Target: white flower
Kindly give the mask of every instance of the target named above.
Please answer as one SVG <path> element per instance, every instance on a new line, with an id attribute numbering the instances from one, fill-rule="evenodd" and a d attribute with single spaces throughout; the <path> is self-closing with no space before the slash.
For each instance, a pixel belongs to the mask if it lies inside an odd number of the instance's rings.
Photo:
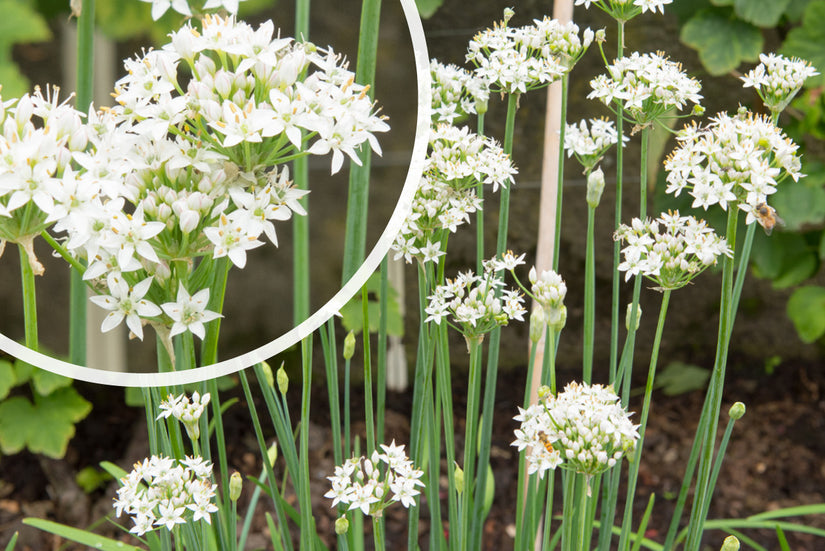
<path id="1" fill-rule="evenodd" d="M 183 15 L 191 17 L 192 14 L 188 4 L 188 0 L 140 0 L 144 2 L 151 2 L 152 6 L 151 11 L 153 20 L 157 20 L 165 14 L 165 13 L 170 7 L 177 12 Z"/>
<path id="2" fill-rule="evenodd" d="M 102 295 L 89 297 L 92 302 L 111 312 L 105 317 L 101 327 L 101 331 L 108 332 L 126 319 L 126 323 L 132 333 L 142 340 L 143 335 L 141 318 L 151 318 L 160 315 L 162 311 L 157 305 L 144 298 L 151 286 L 153 278 L 151 276 L 130 287 L 123 277 L 113 273 L 107 279 L 110 295 Z"/>
<path id="3" fill-rule="evenodd" d="M 760 64 L 740 78 L 744 82 L 743 87 L 753 87 L 768 108 L 775 113 L 782 111 L 790 102 L 808 78 L 819 74 L 816 70 L 808 61 L 797 58 L 788 58 L 770 52 L 769 54 L 760 54 Z"/>
<path id="4" fill-rule="evenodd" d="M 180 281 L 177 296 L 177 301 L 162 304 L 161 308 L 174 321 L 170 333 L 171 337 L 189 330 L 203 340 L 205 333 L 204 324 L 223 316 L 215 312 L 206 310 L 209 300 L 210 292 L 208 288 L 199 291 L 192 296 L 187 292 L 182 282 Z"/>

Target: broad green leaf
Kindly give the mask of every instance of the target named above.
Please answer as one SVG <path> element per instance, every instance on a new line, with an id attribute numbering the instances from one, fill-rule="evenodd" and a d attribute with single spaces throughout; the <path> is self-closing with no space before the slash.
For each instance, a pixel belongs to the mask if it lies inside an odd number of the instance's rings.
<path id="1" fill-rule="evenodd" d="M 418 9 L 420 15 L 423 19 L 427 19 L 431 17 L 441 6 L 443 4 L 443 0 L 416 0 L 416 5 Z"/>
<path id="2" fill-rule="evenodd" d="M 809 244 L 805 237 L 799 233 L 775 232 L 769 237 L 757 230 L 751 257 L 755 274 L 759 277 L 771 279 L 775 288 L 786 288 L 800 283 L 814 274 L 819 264 L 816 247 Z"/>
<path id="3" fill-rule="evenodd" d="M 734 0 L 735 14 L 745 21 L 753 24 L 759 27 L 775 27 L 790 3 L 790 0 Z"/>
<path id="4" fill-rule="evenodd" d="M 805 286 L 794 290 L 787 304 L 786 313 L 793 323 L 802 341 L 810 343 L 815 341 L 825 333 L 825 288 L 818 286 Z"/>
<path id="5" fill-rule="evenodd" d="M 41 530 L 47 532 L 55 534 L 65 539 L 102 551 L 143 551 L 142 549 L 125 543 L 83 530 L 71 527 L 47 520 L 36 518 L 25 518 L 23 523 Z"/>
<path id="6" fill-rule="evenodd" d="M 50 39 L 52 35 L 46 22 L 43 18 L 33 7 L 31 3 L 18 0 L 0 0 L 0 12 L 3 16 L 0 20 L 0 48 L 7 48 L 16 43 L 45 41 Z"/>
<path id="7" fill-rule="evenodd" d="M 713 75 L 725 74 L 735 69 L 742 61 L 756 61 L 763 48 L 763 38 L 759 29 L 749 23 L 733 18 L 729 8 L 717 8 L 700 11 L 683 26 L 680 37 L 683 42 L 698 51 L 700 59 L 708 72 Z"/>
<path id="8" fill-rule="evenodd" d="M 819 258 L 821 259 L 825 259 L 825 232 L 823 232 L 820 238 L 820 242 L 818 250 Z"/>
<path id="9" fill-rule="evenodd" d="M 5 360 L 0 360 L 0 400 L 6 397 L 10 391 L 16 384 L 16 375 L 12 364 Z"/>
<path id="10" fill-rule="evenodd" d="M 802 26 L 792 29 L 789 33 L 779 52 L 786 56 L 803 58 L 807 60 L 817 68 L 820 74 L 810 78 L 806 82 L 807 87 L 815 87 L 825 84 L 825 0 L 811 0 L 805 10 L 802 20 Z"/>
<path id="11" fill-rule="evenodd" d="M 711 3 L 716 6 L 729 6 L 734 5 L 735 0 L 711 0 Z"/>
<path id="12" fill-rule="evenodd" d="M 790 21 L 794 22 L 798 22 L 802 18 L 804 11 L 811 0 L 790 0 L 790 1 L 785 11 L 785 15 Z"/>
<path id="13" fill-rule="evenodd" d="M 699 366 L 677 362 L 671 362 L 657 375 L 656 382 L 656 386 L 662 389 L 665 395 L 670 396 L 674 396 L 705 388 L 705 386 L 710 376 L 710 370 Z"/>
<path id="14" fill-rule="evenodd" d="M 72 379 L 40 368 L 33 369 L 31 378 L 35 389 L 37 393 L 45 396 L 60 388 L 66 387 L 72 385 Z"/>
<path id="15" fill-rule="evenodd" d="M 21 72 L 16 64 L 12 60 L 0 61 L 0 85 L 2 85 L 2 97 L 6 98 L 19 97 L 30 91 L 30 82 Z"/>
<path id="16" fill-rule="evenodd" d="M 36 368 L 33 366 L 17 358 L 14 363 L 14 368 L 16 377 L 16 381 L 15 385 L 18 386 L 23 384 L 29 381 L 33 373 Z"/>
<path id="17" fill-rule="evenodd" d="M 791 231 L 797 231 L 808 225 L 818 225 L 825 221 L 825 171 L 820 167 L 818 171 L 810 173 L 805 177 L 796 182 L 792 180 L 783 183 L 771 197 L 770 202 L 784 222 L 784 229 Z"/>
<path id="18" fill-rule="evenodd" d="M 18 453 L 26 447 L 32 425 L 30 421 L 33 417 L 34 408 L 27 398 L 20 396 L 14 396 L 3 401 L 0 405 L 0 452 L 7 455 Z"/>

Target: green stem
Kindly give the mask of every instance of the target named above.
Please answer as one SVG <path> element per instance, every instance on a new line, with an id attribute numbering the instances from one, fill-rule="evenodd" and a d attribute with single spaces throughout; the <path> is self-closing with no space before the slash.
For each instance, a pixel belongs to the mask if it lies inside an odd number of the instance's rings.
<path id="1" fill-rule="evenodd" d="M 646 125 L 641 131 L 640 178 L 640 219 L 644 220 L 647 215 L 647 168 L 649 152 L 649 143 L 651 127 Z"/>
<path id="2" fill-rule="evenodd" d="M 94 43 L 94 22 L 95 0 L 84 0 L 78 21 L 77 36 L 77 64 L 76 105 L 78 110 L 86 112 L 91 104 L 93 97 Z M 72 269 L 70 279 L 69 357 L 72 363 L 82 365 L 86 364 L 86 318 L 87 296 L 86 285 L 82 278 L 82 272 L 76 269 Z"/>
<path id="3" fill-rule="evenodd" d="M 371 160 L 371 152 L 368 146 L 362 146 L 359 155 L 363 165 L 352 165 L 350 169 L 342 281 L 346 282 L 353 275 L 365 258 L 366 242 L 366 231 Z M 356 80 L 359 84 L 370 85 L 370 97 L 374 92 L 381 0 L 363 0 L 360 23 Z"/>
<path id="4" fill-rule="evenodd" d="M 659 315 L 649 367 L 639 430 L 639 437 L 634 452 L 634 459 L 630 462 L 628 480 L 628 490 L 618 550 L 623 550 L 627 548 L 632 529 L 633 506 L 646 427 L 649 415 L 658 357 L 671 291 L 668 289 L 663 292 Z"/>
<path id="5" fill-rule="evenodd" d="M 480 207 L 476 212 L 476 273 L 482 273 L 483 268 L 482 263 L 485 257 L 484 248 L 484 210 Z M 480 137 L 484 135 L 485 114 L 478 114 L 477 121 L 477 133 Z M 484 196 L 483 183 L 479 182 L 476 187 L 476 193 L 482 205 Z"/>
<path id="6" fill-rule="evenodd" d="M 309 286 L 310 268 L 309 215 L 293 217 L 293 286 L 293 321 L 296 326 L 309 317 L 310 309 L 310 291 Z M 309 28 L 310 0 L 296 0 L 295 37 L 301 41 L 309 41 Z M 293 164 L 293 183 L 296 188 L 302 190 L 308 190 L 308 157 L 304 156 L 294 159 Z M 305 196 L 298 200 L 308 214 L 309 212 L 309 195 Z"/>
<path id="7" fill-rule="evenodd" d="M 387 333 L 389 281 L 389 255 L 385 255 L 381 263 L 380 270 L 379 305 L 379 317 L 377 341 L 377 355 L 376 392 L 377 396 L 376 405 L 376 438 L 378 442 L 384 442 L 384 434 L 386 394 L 387 354 Z"/>
<path id="8" fill-rule="evenodd" d="M 590 548 L 587 528 L 588 524 L 588 487 L 589 481 L 587 476 L 579 473 L 576 474 L 577 482 L 577 490 L 579 494 L 578 513 L 579 519 L 578 547 L 580 551 L 589 551 Z"/>
<path id="9" fill-rule="evenodd" d="M 609 374 L 609 380 L 611 384 L 615 384 L 617 370 L 618 354 L 620 307 L 619 295 L 621 274 L 617 269 L 620 259 L 621 243 L 615 240 L 613 251 L 612 305 L 611 314 L 611 336 Z M 621 115 L 623 111 L 623 104 L 622 100 L 617 100 L 618 113 L 616 119 L 616 124 L 618 140 L 616 154 L 616 191 L 614 215 L 614 231 L 618 229 L 622 222 L 623 155 L 623 119 Z M 617 25 L 617 58 L 623 57 L 624 31 L 624 24 L 620 22 Z M 600 541 L 599 550 L 606 551 L 606 545 L 602 543 L 603 539 L 600 535 Z M 605 534 L 609 543 L 609 530 L 600 531 Z"/>
<path id="10" fill-rule="evenodd" d="M 464 457 L 463 464 L 465 484 L 462 496 L 462 510 L 466 516 L 461 523 L 461 550 L 470 548 L 471 529 L 476 520 L 471 517 L 474 509 L 473 504 L 476 480 L 475 473 L 476 450 L 478 445 L 479 400 L 481 387 L 481 359 L 482 343 L 475 339 L 467 339 L 470 355 L 467 408 L 465 421 Z M 484 474 L 478 477 L 486 476 L 485 472 Z"/>
<path id="11" fill-rule="evenodd" d="M 367 285 L 362 286 L 362 304 L 363 322 L 362 331 L 364 350 L 364 360 L 363 364 L 364 372 L 365 411 L 366 425 L 367 457 L 369 457 L 376 448 L 374 408 L 373 403 L 373 390 L 369 327 L 368 306 Z"/>
<path id="12" fill-rule="evenodd" d="M 500 193 L 500 211 L 498 225 L 497 244 L 496 253 L 499 257 L 506 249 L 509 213 L 510 186 L 502 186 Z M 519 98 L 519 94 L 508 94 L 508 100 L 503 147 L 505 154 L 510 155 L 512 154 L 515 119 Z"/>
<path id="13" fill-rule="evenodd" d="M 215 265 L 215 271 L 213 285 L 212 283 L 209 305 L 211 310 L 220 313 L 223 311 L 223 306 L 225 297 L 228 274 L 232 264 L 227 257 L 219 258 Z M 220 329 L 221 317 L 207 323 L 205 336 L 201 349 L 201 361 L 202 365 L 210 365 L 216 363 L 218 358 L 218 340 Z"/>
<path id="14" fill-rule="evenodd" d="M 561 229 L 563 190 L 564 166 L 565 154 L 564 143 L 566 128 L 566 119 L 568 98 L 569 80 L 569 74 L 566 73 L 562 76 L 561 83 L 562 90 L 561 95 L 561 106 L 559 146 L 558 165 L 557 191 L 555 217 L 555 227 L 553 255 L 553 270 L 558 271 Z"/>
<path id="15" fill-rule="evenodd" d="M 30 263 L 28 254 L 23 245 L 18 245 L 21 274 L 23 304 L 25 344 L 27 348 L 37 351 L 39 347 L 36 294 L 35 275 Z"/>
<path id="16" fill-rule="evenodd" d="M 376 517 L 372 517 L 373 523 L 373 531 L 374 547 L 375 551 L 385 551 L 386 547 L 385 545 L 384 526 L 383 517 Z"/>
<path id="17" fill-rule="evenodd" d="M 584 326 L 583 349 L 583 382 L 590 384 L 592 377 L 595 330 L 595 253 L 594 243 L 595 239 L 594 233 L 595 207 L 588 206 L 587 234 L 586 243 L 585 285 L 584 294 Z"/>
<path id="18" fill-rule="evenodd" d="M 301 341 L 302 361 L 302 389 L 299 458 L 300 456 L 300 472 L 292 474 L 301 478 L 300 490 L 302 494 L 299 498 L 300 510 L 300 550 L 312 550 L 316 534 L 314 519 L 312 513 L 311 502 L 309 468 L 309 443 L 312 364 L 312 333 Z"/>

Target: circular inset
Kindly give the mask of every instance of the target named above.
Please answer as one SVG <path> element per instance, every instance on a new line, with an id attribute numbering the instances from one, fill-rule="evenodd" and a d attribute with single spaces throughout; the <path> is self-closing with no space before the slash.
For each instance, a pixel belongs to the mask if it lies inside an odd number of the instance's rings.
<path id="1" fill-rule="evenodd" d="M 423 172 L 430 124 L 430 87 L 429 58 L 422 25 L 414 0 L 400 0 L 412 42 L 417 84 L 417 110 L 415 134 L 412 154 L 403 189 L 388 224 L 361 266 L 336 294 L 302 323 L 270 342 L 251 351 L 217 363 L 189 370 L 163 373 L 125 373 L 95 369 L 66 362 L 32 350 L 0 333 L 0 350 L 37 367 L 62 375 L 83 381 L 116 386 L 137 387 L 170 386 L 197 382 L 233 373 L 265 360 L 283 351 L 311 334 L 343 307 L 365 283 L 387 253 L 394 239 L 410 209 L 412 199 Z"/>

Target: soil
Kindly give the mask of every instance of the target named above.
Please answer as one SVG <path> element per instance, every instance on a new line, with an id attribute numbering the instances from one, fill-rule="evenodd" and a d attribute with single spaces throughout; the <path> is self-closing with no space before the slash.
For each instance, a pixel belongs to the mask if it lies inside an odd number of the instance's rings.
<path id="1" fill-rule="evenodd" d="M 736 424 L 718 482 L 710 518 L 741 518 L 764 511 L 799 505 L 825 502 L 825 442 L 820 437 L 825 429 L 825 373 L 817 365 L 782 365 L 781 370 L 771 374 L 752 369 L 728 374 L 723 412 L 735 401 L 747 403 L 748 413 Z M 79 424 L 65 458 L 59 462 L 25 453 L 2 458 L 0 465 L 0 547 L 4 546 L 13 533 L 19 531 L 18 550 L 74 549 L 78 548 L 20 523 L 26 517 L 47 518 L 75 526 L 96 526 L 100 533 L 129 540 L 119 528 L 100 520 L 112 513 L 111 502 L 117 485 L 112 481 L 87 495 L 77 487 L 73 476 L 81 469 L 109 459 L 124 468 L 147 455 L 145 422 L 140 409 L 123 406 L 122 390 L 77 383 L 79 391 L 94 403 L 94 414 Z M 646 536 L 661 542 L 668 526 L 703 399 L 703 392 L 695 391 L 672 397 L 657 391 L 647 432 L 636 501 L 636 520 L 640 517 L 651 493 L 657 496 Z M 517 455 L 512 447 L 515 405 L 521 401 L 523 370 L 512 370 L 498 383 L 491 463 L 495 477 L 496 499 L 484 527 L 484 550 L 511 549 L 513 545 Z M 319 530 L 328 543 L 332 543 L 334 515 L 322 495 L 327 489 L 326 475 L 332 471 L 333 462 L 323 388 L 315 392 L 310 444 L 313 507 Z M 237 388 L 228 392 L 242 399 L 225 416 L 230 464 L 246 476 L 261 471 L 245 403 Z M 408 442 L 411 393 L 389 393 L 385 438 Z M 389 550 L 405 547 L 406 515 L 401 507 L 388 510 L 386 529 Z M 255 516 L 248 549 L 268 549 L 268 533 L 262 511 Z M 789 544 L 794 551 L 817 551 L 823 543 L 813 536 L 787 532 Z M 466 380 L 459 375 L 455 380 L 456 432 L 463 435 L 463 412 Z M 771 530 L 747 531 L 747 535 L 769 549 L 778 548 L 776 536 Z M 717 549 L 726 533 L 710 531 L 705 539 L 709 549 Z M 790 519 L 825 530 L 825 517 Z M 427 533 L 426 507 L 422 507 L 422 535 Z M 360 411 L 360 396 L 354 396 L 353 412 Z M 576 376 L 561 372 L 560 382 Z"/>

